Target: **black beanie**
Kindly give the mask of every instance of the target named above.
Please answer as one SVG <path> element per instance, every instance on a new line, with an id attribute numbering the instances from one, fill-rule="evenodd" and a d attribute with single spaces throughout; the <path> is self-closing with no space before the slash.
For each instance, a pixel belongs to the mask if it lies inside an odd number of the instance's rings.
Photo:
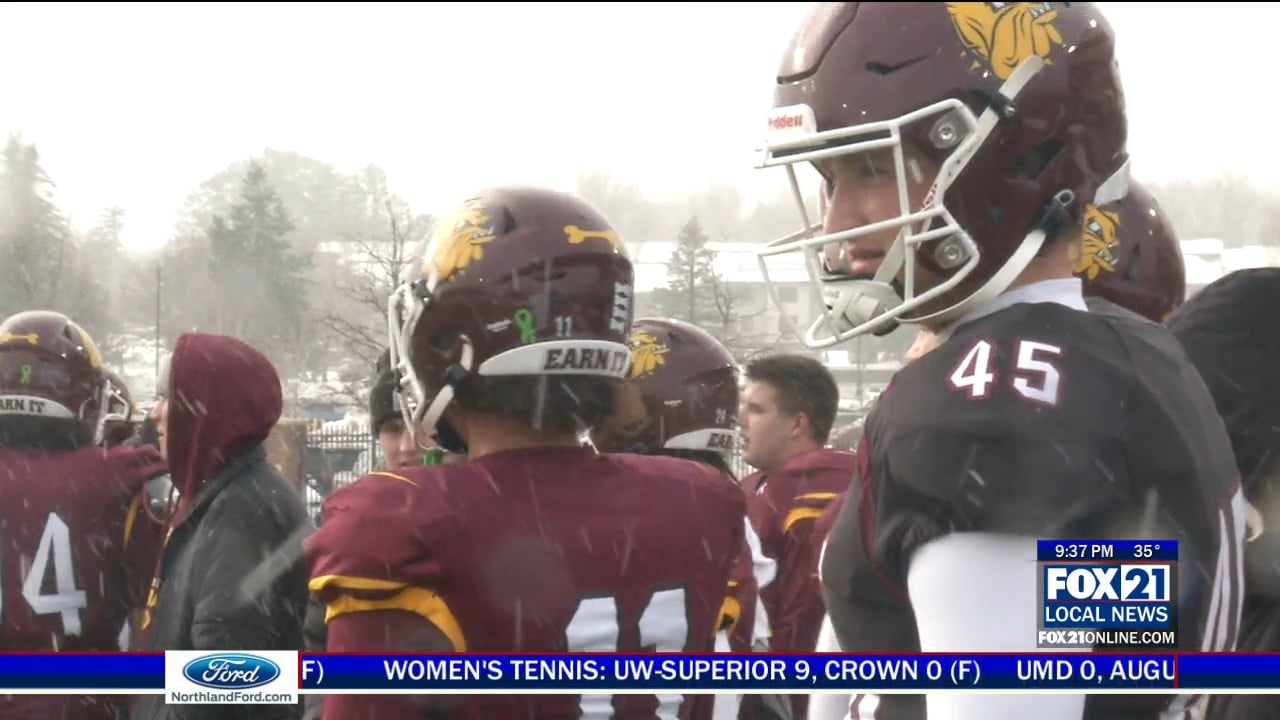
<path id="1" fill-rule="evenodd" d="M 369 395 L 369 407 L 371 430 L 374 435 L 378 435 L 382 425 L 388 421 L 401 417 L 401 412 L 396 391 L 398 383 L 398 373 L 389 367 L 389 352 L 385 351 L 377 364 L 375 381 Z"/>

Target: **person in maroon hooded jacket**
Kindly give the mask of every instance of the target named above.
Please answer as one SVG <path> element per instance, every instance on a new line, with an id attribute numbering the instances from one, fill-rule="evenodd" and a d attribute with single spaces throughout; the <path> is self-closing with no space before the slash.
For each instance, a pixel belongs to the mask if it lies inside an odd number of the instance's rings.
<path id="1" fill-rule="evenodd" d="M 307 602 L 306 573 L 301 554 L 301 540 L 312 528 L 300 493 L 267 461 L 263 443 L 282 412 L 282 389 L 276 369 L 264 355 L 235 337 L 189 332 L 180 336 L 157 385 L 161 397 L 154 410 L 160 449 L 168 462 L 178 496 L 163 557 L 155 575 L 143 622 L 144 647 L 149 650 L 302 650 L 302 623 Z M 166 705 L 161 694 L 141 697 L 133 717 L 140 719 L 216 717 L 250 719 L 299 717 L 301 705 L 250 705 L 238 706 Z"/>

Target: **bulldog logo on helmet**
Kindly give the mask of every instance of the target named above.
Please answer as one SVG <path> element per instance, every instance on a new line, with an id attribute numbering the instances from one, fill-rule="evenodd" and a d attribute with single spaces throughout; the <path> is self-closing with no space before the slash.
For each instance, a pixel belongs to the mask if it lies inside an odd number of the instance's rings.
<path id="1" fill-rule="evenodd" d="M 974 56 L 973 69 L 987 68 L 1001 80 L 1007 79 L 1022 62 L 1035 54 L 1048 62 L 1052 46 L 1064 43 L 1053 22 L 1057 19 L 1057 10 L 1053 9 L 1052 3 L 948 2 L 946 5 L 956 31 L 966 50 Z"/>
<path id="2" fill-rule="evenodd" d="M 426 270 L 430 276 L 434 270 L 435 282 L 445 282 L 457 272 L 465 270 L 468 265 L 483 258 L 484 245 L 495 239 L 497 232 L 489 210 L 479 198 L 471 198 L 450 214 L 440 219 L 433 230 L 430 241 L 431 248 L 424 255 L 428 266 Z"/>
<path id="3" fill-rule="evenodd" d="M 659 343 L 655 336 L 643 330 L 635 330 L 631 336 L 632 348 L 632 364 L 629 377 L 635 379 L 649 375 L 666 362 L 665 356 L 669 349 L 666 345 Z"/>
<path id="4" fill-rule="evenodd" d="M 1117 235 L 1120 218 L 1118 212 L 1103 210 L 1092 204 L 1087 204 L 1085 211 L 1081 243 L 1073 249 L 1074 261 L 1073 273 L 1090 281 L 1094 280 L 1104 271 L 1108 273 L 1114 272 L 1118 261 L 1113 251 L 1120 245 Z"/>

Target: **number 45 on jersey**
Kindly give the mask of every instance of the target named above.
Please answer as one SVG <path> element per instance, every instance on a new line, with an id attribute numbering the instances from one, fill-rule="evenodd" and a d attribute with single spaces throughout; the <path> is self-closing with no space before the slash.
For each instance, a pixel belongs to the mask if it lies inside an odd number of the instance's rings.
<path id="1" fill-rule="evenodd" d="M 968 352 L 950 374 L 949 381 L 953 389 L 967 392 L 970 399 L 984 399 L 990 396 L 1002 373 L 1008 373 L 1013 390 L 1027 400 L 1051 406 L 1058 405 L 1061 374 L 1056 364 L 1062 353 L 1062 347 L 1045 343 L 1026 340 L 1017 340 L 1011 368 L 998 367 L 993 357 L 994 345 L 986 340 L 979 340 Z"/>
<path id="2" fill-rule="evenodd" d="M 23 582 L 22 595 L 36 615 L 61 614 L 65 636 L 79 636 L 82 631 L 79 611 L 87 606 L 86 591 L 76 588 L 72 558 L 70 530 L 66 523 L 55 513 L 50 513 L 47 520 L 28 573 Z M 42 595 L 42 587 L 52 561 L 55 584 L 55 593 Z M 3 528 L 0 524 L 0 549 L 4 549 Z M 3 593 L 0 593 L 0 617 L 3 617 Z"/>

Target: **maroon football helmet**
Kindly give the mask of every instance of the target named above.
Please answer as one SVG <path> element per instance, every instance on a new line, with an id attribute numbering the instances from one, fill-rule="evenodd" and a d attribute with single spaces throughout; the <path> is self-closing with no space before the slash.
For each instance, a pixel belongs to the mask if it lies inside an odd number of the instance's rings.
<path id="1" fill-rule="evenodd" d="M 817 4 L 795 34 L 781 61 L 760 167 L 786 167 L 805 224 L 800 232 L 768 244 L 759 254 L 767 282 L 771 256 L 800 252 L 825 310 L 804 333 L 806 346 L 828 347 L 866 332 L 882 332 L 898 321 L 944 325 L 1004 291 L 1051 236 L 1079 226 L 1087 201 L 1105 203 L 1123 196 L 1127 179 L 1127 126 L 1111 28 L 1093 3 L 1028 3 L 838 2 Z M 812 218 L 796 168 L 810 162 L 817 168 L 835 157 L 889 150 L 896 173 L 897 217 L 827 232 Z M 898 233 L 873 278 L 848 272 L 850 247 L 857 241 L 886 231 Z M 920 174 L 904 157 L 904 144 L 939 167 L 921 206 L 911 207 L 906 179 Z M 918 267 L 940 280 L 934 287 L 915 287 Z"/>
<path id="2" fill-rule="evenodd" d="M 108 448 L 122 443 L 133 435 L 135 427 L 133 420 L 134 408 L 131 394 L 124 379 L 116 371 L 106 370 L 107 386 L 107 403 L 103 418 L 103 442 Z"/>
<path id="3" fill-rule="evenodd" d="M 591 375 L 625 378 L 631 364 L 628 340 L 633 314 L 633 267 L 622 241 L 609 222 L 587 202 L 570 194 L 529 187 L 503 187 L 482 191 L 441 219 L 410 260 L 403 283 L 390 297 L 388 316 L 392 365 L 401 371 L 406 423 L 430 436 L 458 386 L 470 375 Z"/>
<path id="4" fill-rule="evenodd" d="M 631 334 L 632 363 L 629 377 L 645 408 L 645 419 L 636 426 L 592 434 L 593 443 L 600 451 L 651 453 L 667 450 L 713 451 L 729 457 L 736 448 L 738 439 L 737 422 L 739 403 L 738 371 L 732 355 L 717 339 L 699 327 L 675 319 L 637 319 Z"/>
<path id="5" fill-rule="evenodd" d="M 1075 261 L 1074 271 L 1084 282 L 1084 294 L 1100 297 L 1161 324 L 1186 298 L 1185 266 L 1179 242 L 1167 216 L 1155 198 L 1145 187 L 1131 179 L 1128 195 L 1103 207 L 1090 204 L 1086 209 L 1081 243 Z"/>
<path id="6" fill-rule="evenodd" d="M 83 441 L 101 445 L 103 438 L 103 421 L 108 403 L 108 382 L 100 352 L 90 335 L 64 314 L 46 311 L 29 311 L 12 315 L 0 324 L 0 415 L 71 421 L 79 427 Z"/>

